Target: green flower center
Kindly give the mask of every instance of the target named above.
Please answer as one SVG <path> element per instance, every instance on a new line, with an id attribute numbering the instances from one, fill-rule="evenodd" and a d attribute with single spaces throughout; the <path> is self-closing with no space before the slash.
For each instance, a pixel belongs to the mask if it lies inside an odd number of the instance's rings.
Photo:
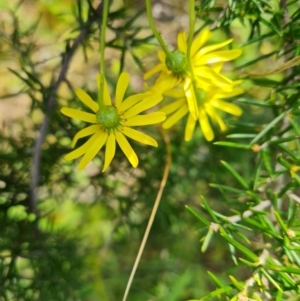
<path id="1" fill-rule="evenodd" d="M 102 125 L 104 129 L 109 131 L 112 130 L 116 129 L 120 124 L 120 120 L 121 120 L 120 116 L 116 108 L 110 105 L 106 105 L 103 110 L 98 110 L 98 112 L 96 114 L 97 121 Z"/>
<path id="2" fill-rule="evenodd" d="M 207 94 L 203 89 L 199 88 L 197 88 L 196 91 L 196 95 L 197 103 L 200 105 L 205 103 L 207 98 Z"/>
<path id="3" fill-rule="evenodd" d="M 168 70 L 172 71 L 175 75 L 179 77 L 184 77 L 182 76 L 186 75 L 188 69 L 187 66 L 187 62 L 186 55 L 182 52 L 178 50 L 174 50 L 176 51 L 171 52 L 171 54 L 166 57 L 165 63 L 168 69 Z"/>

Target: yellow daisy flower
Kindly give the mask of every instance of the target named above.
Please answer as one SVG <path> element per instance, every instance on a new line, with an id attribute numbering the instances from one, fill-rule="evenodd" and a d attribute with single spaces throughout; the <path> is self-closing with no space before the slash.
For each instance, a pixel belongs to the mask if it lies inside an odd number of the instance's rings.
<path id="1" fill-rule="evenodd" d="M 160 74 L 155 84 L 155 86 L 159 84 L 162 88 L 164 86 L 170 89 L 170 86 L 174 87 L 179 84 L 183 87 L 188 103 L 189 110 L 195 120 L 198 118 L 198 107 L 192 92 L 193 86 L 193 77 L 196 82 L 195 85 L 206 89 L 213 85 L 219 89 L 225 91 L 229 91 L 232 89 L 231 80 L 222 75 L 210 66 L 232 60 L 240 56 L 242 51 L 238 49 L 232 50 L 218 50 L 221 48 L 229 44 L 233 41 L 232 38 L 221 43 L 211 45 L 204 47 L 203 46 L 213 34 L 207 29 L 205 29 L 196 37 L 192 43 L 190 53 L 190 58 L 193 76 L 188 68 L 187 57 L 187 43 L 186 32 L 180 32 L 177 39 L 178 49 L 172 52 L 172 56 L 168 58 L 163 51 L 158 51 L 158 57 L 161 62 L 143 76 L 145 80 L 160 72 Z"/>
<path id="2" fill-rule="evenodd" d="M 91 125 L 79 131 L 75 136 L 72 142 L 72 147 L 74 147 L 79 139 L 87 136 L 91 136 L 83 145 L 71 152 L 65 156 L 65 160 L 72 160 L 82 156 L 77 169 L 83 169 L 92 160 L 105 144 L 106 144 L 103 172 L 108 168 L 115 154 L 116 141 L 134 168 L 138 165 L 138 158 L 128 141 L 126 136 L 139 142 L 157 147 L 157 142 L 149 136 L 130 127 L 154 124 L 164 121 L 166 117 L 164 113 L 160 112 L 155 112 L 143 115 L 140 113 L 156 105 L 162 99 L 162 95 L 149 95 L 143 93 L 132 95 L 123 100 L 126 91 L 129 83 L 129 73 L 123 72 L 120 76 L 117 83 L 115 97 L 115 102 L 113 106 L 106 82 L 104 79 L 104 109 L 100 110 L 98 105 L 86 92 L 79 88 L 75 90 L 77 96 L 93 113 L 85 112 L 71 108 L 64 107 L 60 110 L 66 116 L 90 123 Z M 98 84 L 98 89 L 100 86 L 100 74 L 97 78 Z"/>
<path id="3" fill-rule="evenodd" d="M 198 96 L 194 98 L 198 103 L 199 116 L 198 118 L 201 129 L 206 140 L 210 141 L 214 139 L 214 134 L 209 121 L 209 117 L 218 124 L 222 131 L 226 131 L 226 125 L 216 110 L 217 109 L 236 116 L 240 116 L 242 112 L 241 108 L 234 104 L 227 102 L 221 99 L 235 96 L 243 93 L 243 89 L 234 87 L 242 81 L 232 82 L 232 91 L 224 91 L 211 85 L 206 91 L 200 88 L 197 88 L 197 92 L 192 94 Z M 182 118 L 189 113 L 189 109 L 186 96 L 184 90 L 173 89 L 165 93 L 165 95 L 175 98 L 177 98 L 177 100 L 161 108 L 161 111 L 169 115 L 162 125 L 163 128 L 167 129 L 171 127 Z M 190 112 L 185 129 L 185 140 L 190 141 L 193 135 L 196 123 Z"/>

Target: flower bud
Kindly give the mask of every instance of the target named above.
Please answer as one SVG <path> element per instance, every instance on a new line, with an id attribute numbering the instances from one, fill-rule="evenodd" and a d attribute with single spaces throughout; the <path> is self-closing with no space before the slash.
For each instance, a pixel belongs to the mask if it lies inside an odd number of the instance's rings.
<path id="1" fill-rule="evenodd" d="M 176 50 L 172 52 L 166 57 L 165 63 L 168 69 L 174 73 L 175 75 L 180 77 L 184 76 L 187 72 L 187 62 L 186 55 L 182 52 L 178 50 Z"/>
<path id="2" fill-rule="evenodd" d="M 120 123 L 120 117 L 118 112 L 116 108 L 110 105 L 106 105 L 104 108 L 104 109 L 98 111 L 96 114 L 97 121 L 102 125 L 104 129 L 109 131 L 110 130 L 117 128 Z"/>

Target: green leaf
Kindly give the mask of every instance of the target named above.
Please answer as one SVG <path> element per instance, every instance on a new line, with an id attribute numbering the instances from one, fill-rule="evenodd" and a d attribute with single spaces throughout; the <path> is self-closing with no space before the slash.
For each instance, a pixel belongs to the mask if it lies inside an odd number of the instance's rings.
<path id="1" fill-rule="evenodd" d="M 245 138 L 245 139 L 249 138 L 253 138 L 257 135 L 256 134 L 242 133 L 239 134 L 239 133 L 235 134 L 231 134 L 226 136 L 227 138 L 236 139 L 241 139 Z"/>
<path id="2" fill-rule="evenodd" d="M 204 253 L 206 251 L 213 236 L 214 232 L 210 227 L 209 230 L 206 236 L 205 237 L 204 241 L 201 248 L 201 252 Z"/>
<path id="3" fill-rule="evenodd" d="M 273 178 L 273 172 L 271 164 L 270 151 L 269 149 L 261 149 L 260 153 L 265 166 L 268 173 L 271 178 Z"/>
<path id="4" fill-rule="evenodd" d="M 229 275 L 229 277 L 234 286 L 240 291 L 243 291 L 244 287 L 244 284 L 237 281 L 233 276 Z"/>
<path id="5" fill-rule="evenodd" d="M 241 190 L 228 186 L 214 183 L 210 183 L 209 186 L 211 186 L 211 187 L 220 189 L 228 191 L 239 194 L 244 194 L 244 192 L 245 191 Z"/>
<path id="6" fill-rule="evenodd" d="M 246 98 L 238 98 L 237 101 L 247 104 L 248 104 L 261 107 L 273 107 L 274 105 L 268 103 L 263 101 L 259 101 L 254 99 Z"/>
<path id="7" fill-rule="evenodd" d="M 276 219 L 280 226 L 283 231 L 287 234 L 288 229 L 287 227 L 281 218 L 280 214 L 276 211 L 274 211 L 274 214 Z"/>
<path id="8" fill-rule="evenodd" d="M 286 112 L 283 112 L 278 116 L 263 129 L 250 143 L 250 144 L 254 144 L 260 139 L 269 131 L 278 123 L 286 116 Z"/>
<path id="9" fill-rule="evenodd" d="M 224 146 L 234 148 L 239 148 L 248 150 L 251 149 L 252 146 L 248 144 L 244 144 L 232 142 L 222 141 L 218 141 L 220 142 L 216 142 L 212 144 L 217 145 Z"/>
<path id="10" fill-rule="evenodd" d="M 184 207 L 194 216 L 204 224 L 204 225 L 209 226 L 210 224 L 210 222 L 206 219 L 198 214 L 197 212 L 187 205 Z"/>
<path id="11" fill-rule="evenodd" d="M 226 162 L 221 160 L 221 163 L 233 176 L 244 188 L 248 190 L 249 188 L 248 183 L 233 169 L 231 165 L 230 165 Z"/>
<path id="12" fill-rule="evenodd" d="M 246 247 L 241 244 L 229 236 L 221 226 L 220 229 L 220 235 L 226 240 L 240 251 L 245 255 L 251 259 L 252 260 L 258 262 L 259 259 L 257 255 L 256 255 Z"/>
<path id="13" fill-rule="evenodd" d="M 214 211 L 212 210 L 204 197 L 205 196 L 201 196 L 202 201 L 204 206 L 208 213 L 211 217 L 215 223 L 219 223 L 219 221 L 215 214 L 214 215 Z"/>

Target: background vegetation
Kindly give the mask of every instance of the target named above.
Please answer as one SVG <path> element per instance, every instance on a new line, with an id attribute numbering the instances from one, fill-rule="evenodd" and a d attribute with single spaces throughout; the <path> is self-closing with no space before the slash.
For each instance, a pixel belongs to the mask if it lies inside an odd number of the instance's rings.
<path id="1" fill-rule="evenodd" d="M 69 151 L 71 139 L 84 124 L 64 117 L 59 111 L 60 106 L 80 107 L 73 88 L 81 87 L 95 97 L 97 92 L 95 77 L 99 67 L 99 21 L 101 17 L 101 2 L 89 0 L 45 0 L 9 1 L 0 0 L 0 224 L 0 300 L 65 300 L 121 300 L 141 240 L 160 184 L 166 159 L 166 148 L 160 126 L 149 128 L 148 132 L 160 143 L 157 149 L 133 144 L 141 162 L 136 170 L 132 168 L 119 150 L 108 172 L 101 173 L 102 153 L 83 172 L 76 169 L 76 162 L 65 161 L 62 156 Z M 197 15 L 196 30 L 208 27 L 214 31 L 210 44 L 233 36 L 235 49 L 240 46 L 244 54 L 225 70 L 233 78 L 243 78 L 244 95 L 232 100 L 243 108 L 245 114 L 240 119 L 226 118 L 230 130 L 223 134 L 217 130 L 213 143 L 206 142 L 198 128 L 191 143 L 183 141 L 185 120 L 168 132 L 172 151 L 171 170 L 158 212 L 129 296 L 129 300 L 225 300 L 299 300 L 300 262 L 299 249 L 300 159 L 299 138 L 300 134 L 299 109 L 300 2 L 295 0 L 267 1 L 263 0 L 229 1 L 195 1 Z M 123 69 L 131 73 L 131 91 L 141 91 L 143 87 L 142 73 L 155 64 L 157 44 L 148 26 L 143 1 L 111 1 L 106 49 L 108 80 L 113 90 L 118 75 Z M 169 45 L 175 45 L 178 31 L 188 28 L 188 3 L 178 0 L 153 2 L 153 14 L 160 32 Z"/>

